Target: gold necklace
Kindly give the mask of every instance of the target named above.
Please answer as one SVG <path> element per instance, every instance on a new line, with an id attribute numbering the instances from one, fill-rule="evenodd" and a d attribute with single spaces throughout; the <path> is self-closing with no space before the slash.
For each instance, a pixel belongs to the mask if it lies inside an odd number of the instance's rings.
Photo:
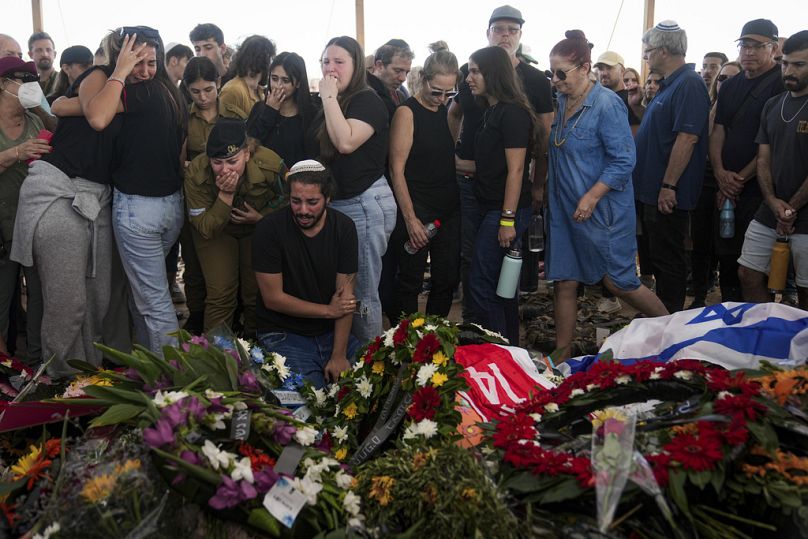
<path id="1" fill-rule="evenodd" d="M 569 136 L 576 128 L 578 123 L 588 109 L 589 108 L 585 107 L 581 110 L 572 127 L 563 138 L 559 140 L 559 131 L 563 131 L 563 116 L 566 115 L 567 108 L 567 104 L 565 101 L 564 114 L 562 117 L 562 122 L 559 126 L 554 134 L 553 139 L 553 145 L 557 148 L 563 146 L 566 142 Z M 581 95 L 581 99 L 588 94 L 589 88 Z"/>

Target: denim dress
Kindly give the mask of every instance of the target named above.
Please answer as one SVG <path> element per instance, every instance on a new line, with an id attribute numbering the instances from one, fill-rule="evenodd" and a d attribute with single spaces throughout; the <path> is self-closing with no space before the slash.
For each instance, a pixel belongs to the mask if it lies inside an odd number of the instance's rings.
<path id="1" fill-rule="evenodd" d="M 635 290 L 640 284 L 636 274 L 636 231 L 633 190 L 631 176 L 635 161 L 635 146 L 628 122 L 626 106 L 616 93 L 595 83 L 580 109 L 562 126 L 567 100 L 565 95 L 559 94 L 559 109 L 551 130 L 549 149 L 549 222 L 547 260 L 547 278 L 553 280 L 570 280 L 590 284 L 598 283 L 606 274 L 619 289 Z M 611 189 L 597 204 L 590 218 L 583 222 L 576 222 L 573 217 L 581 197 L 599 180 Z"/>

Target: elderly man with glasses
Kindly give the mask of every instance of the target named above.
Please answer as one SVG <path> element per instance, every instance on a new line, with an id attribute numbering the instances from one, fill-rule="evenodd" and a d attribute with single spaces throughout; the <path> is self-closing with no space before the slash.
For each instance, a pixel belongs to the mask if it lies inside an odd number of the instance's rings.
<path id="1" fill-rule="evenodd" d="M 687 270 L 684 242 L 688 232 L 689 212 L 694 209 L 700 195 L 706 162 L 708 141 L 709 96 L 704 82 L 696 72 L 694 64 L 686 64 L 687 38 L 685 31 L 674 21 L 663 21 L 645 33 L 642 39 L 645 59 L 650 69 L 664 76 L 656 97 L 650 102 L 636 136 L 637 160 L 633 175 L 635 194 L 641 205 L 639 213 L 642 220 L 642 228 L 648 236 L 649 251 L 659 297 L 670 313 L 682 310 L 685 298 Z"/>
<path id="2" fill-rule="evenodd" d="M 719 208 L 728 198 L 734 207 L 735 219 L 735 230 L 731 237 L 717 237 L 716 248 L 720 266 L 720 282 L 722 301 L 743 301 L 737 261 L 740 256 L 746 230 L 763 200 L 761 189 L 756 179 L 757 149 L 755 138 L 758 132 L 763 107 L 770 98 L 781 93 L 785 90 L 780 73 L 780 66 L 773 60 L 779 49 L 777 28 L 771 20 L 757 19 L 745 24 L 738 39 L 739 59 L 744 73 L 723 82 L 718 95 L 714 127 L 710 136 L 709 154 L 719 189 L 717 204 Z"/>

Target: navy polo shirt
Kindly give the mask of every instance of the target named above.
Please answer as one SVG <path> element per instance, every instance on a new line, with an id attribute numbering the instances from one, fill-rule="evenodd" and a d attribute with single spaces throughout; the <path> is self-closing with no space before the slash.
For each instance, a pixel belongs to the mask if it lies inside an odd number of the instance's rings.
<path id="1" fill-rule="evenodd" d="M 699 137 L 688 164 L 677 182 L 677 210 L 691 210 L 695 208 L 701 191 L 708 150 L 708 123 L 710 104 L 707 89 L 702 79 L 695 71 L 695 64 L 685 64 L 661 81 L 659 91 L 647 108 L 636 136 L 636 164 L 633 174 L 635 197 L 644 204 L 656 206 L 660 190 L 673 146 L 679 132 L 694 134 Z"/>

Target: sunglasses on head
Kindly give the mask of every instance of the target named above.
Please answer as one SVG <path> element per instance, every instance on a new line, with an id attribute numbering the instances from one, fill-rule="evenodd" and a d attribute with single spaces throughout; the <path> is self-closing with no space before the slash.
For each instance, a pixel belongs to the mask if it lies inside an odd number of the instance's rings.
<path id="1" fill-rule="evenodd" d="M 132 35 L 137 34 L 139 37 L 149 39 L 160 39 L 160 35 L 158 30 L 145 26 L 125 26 L 120 28 L 119 35 L 123 37 L 127 35 L 131 36 Z"/>
<path id="2" fill-rule="evenodd" d="M 584 64 L 579 64 L 567 70 L 558 69 L 552 72 L 556 78 L 560 81 L 564 81 L 567 77 L 567 73 L 569 73 L 581 67 Z"/>

